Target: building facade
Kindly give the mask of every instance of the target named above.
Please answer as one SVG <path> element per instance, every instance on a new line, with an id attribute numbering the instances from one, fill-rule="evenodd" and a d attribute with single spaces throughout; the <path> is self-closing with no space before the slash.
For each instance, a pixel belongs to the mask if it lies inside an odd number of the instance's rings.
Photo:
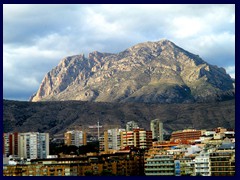
<path id="1" fill-rule="evenodd" d="M 128 151 L 126 152 L 120 152 L 112 154 L 105 154 L 97 156 L 89 156 L 79 157 L 63 158 L 41 159 L 35 159 L 30 161 L 29 164 L 20 164 L 9 166 L 5 166 L 3 170 L 3 176 L 95 176 L 118 175 L 123 176 L 144 175 L 143 162 L 143 157 L 139 156 L 140 155 L 133 152 Z"/>
<path id="2" fill-rule="evenodd" d="M 158 119 L 153 119 L 155 120 L 151 120 L 150 125 L 150 129 L 152 132 L 153 139 L 157 139 L 159 141 L 163 141 L 163 125 L 162 121 L 161 121 Z"/>
<path id="3" fill-rule="evenodd" d="M 49 134 L 47 133 L 29 132 L 25 133 L 19 133 L 18 138 L 18 156 L 22 158 L 32 159 L 41 158 L 46 158 L 49 154 Z"/>
<path id="4" fill-rule="evenodd" d="M 194 172 L 195 176 L 211 176 L 210 164 L 210 160 L 209 153 L 207 152 L 202 152 L 197 156 L 195 157 L 195 161 Z"/>
<path id="5" fill-rule="evenodd" d="M 18 133 L 14 132 L 16 133 L 3 133 L 3 154 L 7 156 L 12 155 L 18 155 Z"/>
<path id="6" fill-rule="evenodd" d="M 113 150 L 120 150 L 121 146 L 121 132 L 125 131 L 125 129 L 113 128 L 115 129 L 108 129 L 108 130 L 104 132 L 104 151 Z"/>
<path id="7" fill-rule="evenodd" d="M 152 145 L 152 133 L 151 131 L 147 131 L 143 129 L 135 129 L 132 131 L 122 131 L 121 134 L 121 148 L 130 147 L 134 147 L 143 149 L 147 149 L 151 147 Z"/>
<path id="8" fill-rule="evenodd" d="M 174 159 L 172 155 L 155 155 L 151 157 L 146 159 L 145 168 L 145 175 L 148 176 L 174 176 L 175 174 L 175 166 Z"/>
<path id="9" fill-rule="evenodd" d="M 218 151 L 210 153 L 211 172 L 211 176 L 234 176 L 235 174 L 235 151 L 231 150 L 230 151 L 224 150 L 220 151 Z"/>
<path id="10" fill-rule="evenodd" d="M 65 145 L 71 146 L 69 145 L 79 146 L 77 147 L 82 146 L 87 144 L 86 132 L 77 130 L 71 130 L 73 131 L 68 131 L 65 133 L 64 134 L 64 139 Z"/>
<path id="11" fill-rule="evenodd" d="M 191 129 L 185 129 L 187 130 L 177 131 L 173 132 L 171 136 L 171 141 L 173 141 L 180 140 L 178 141 L 184 140 L 182 141 L 187 140 L 195 140 L 200 138 L 202 133 L 201 130 Z"/>
<path id="12" fill-rule="evenodd" d="M 126 131 L 133 131 L 135 129 L 139 128 L 138 124 L 134 121 L 130 121 L 126 123 Z"/>

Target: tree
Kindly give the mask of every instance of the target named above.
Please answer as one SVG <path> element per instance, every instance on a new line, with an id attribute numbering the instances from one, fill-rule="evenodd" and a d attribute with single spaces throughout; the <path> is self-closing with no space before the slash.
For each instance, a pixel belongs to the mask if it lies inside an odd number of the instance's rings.
<path id="1" fill-rule="evenodd" d="M 86 170 L 84 174 L 86 175 L 84 176 L 93 176 L 93 172 L 88 170 L 87 171 Z"/>
<path id="2" fill-rule="evenodd" d="M 107 170 L 103 170 L 101 173 L 101 176 L 114 176 L 114 173 L 113 175 L 112 171 Z"/>

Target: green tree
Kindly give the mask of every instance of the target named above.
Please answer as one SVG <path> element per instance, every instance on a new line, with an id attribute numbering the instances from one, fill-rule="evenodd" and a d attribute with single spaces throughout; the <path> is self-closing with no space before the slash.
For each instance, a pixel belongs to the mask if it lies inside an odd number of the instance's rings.
<path id="1" fill-rule="evenodd" d="M 84 176 L 93 176 L 93 172 L 88 170 L 87 171 L 86 170 L 84 174 L 86 175 Z"/>
<path id="2" fill-rule="evenodd" d="M 107 170 L 103 170 L 101 173 L 101 176 L 114 176 L 114 173 L 113 175 L 112 171 Z"/>

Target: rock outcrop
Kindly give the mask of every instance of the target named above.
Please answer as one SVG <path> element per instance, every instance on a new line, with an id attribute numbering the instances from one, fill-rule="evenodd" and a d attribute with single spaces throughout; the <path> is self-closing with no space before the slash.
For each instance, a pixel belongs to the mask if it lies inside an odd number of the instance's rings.
<path id="1" fill-rule="evenodd" d="M 103 102 L 135 102 L 168 103 L 200 102 L 232 99 L 235 97 L 234 82 L 224 69 L 209 64 L 203 60 L 197 55 L 195 55 L 177 46 L 169 40 L 162 40 L 157 42 L 148 42 L 138 44 L 117 54 L 101 53 L 96 51 L 91 53 L 86 58 L 83 54 L 64 58 L 60 63 L 45 76 L 36 94 L 31 97 L 30 101 L 55 101 L 74 100 Z"/>

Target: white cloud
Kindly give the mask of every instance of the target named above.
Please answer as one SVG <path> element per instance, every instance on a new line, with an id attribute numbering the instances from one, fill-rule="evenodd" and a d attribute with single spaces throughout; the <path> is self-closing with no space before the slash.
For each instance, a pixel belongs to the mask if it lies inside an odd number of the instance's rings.
<path id="1" fill-rule="evenodd" d="M 235 79 L 235 66 L 229 66 L 225 68 L 227 72 L 231 77 Z"/>
<path id="2" fill-rule="evenodd" d="M 173 32 L 173 36 L 180 39 L 189 38 L 190 38 L 197 35 L 203 31 L 204 30 L 205 32 L 207 27 L 202 19 L 197 17 L 193 18 L 185 17 L 176 17 L 178 18 L 174 18 L 172 22 L 173 28 L 172 26 Z"/>

